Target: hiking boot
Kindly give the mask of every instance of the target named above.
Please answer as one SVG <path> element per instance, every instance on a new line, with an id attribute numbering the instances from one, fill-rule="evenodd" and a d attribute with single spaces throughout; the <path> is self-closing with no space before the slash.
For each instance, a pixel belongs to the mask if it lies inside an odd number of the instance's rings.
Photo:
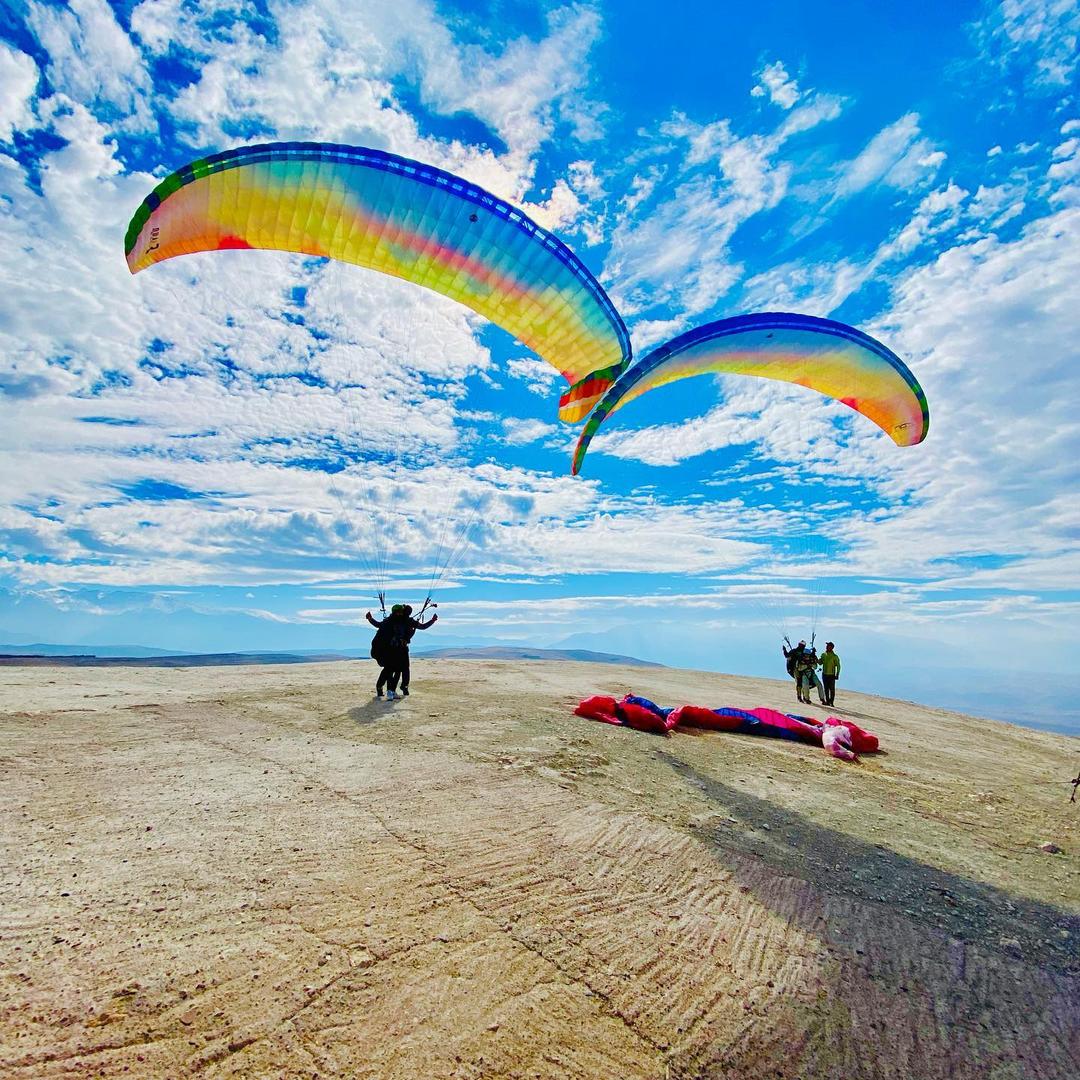
<path id="1" fill-rule="evenodd" d="M 386 694 L 386 698 L 389 702 L 395 700 L 396 696 L 395 691 L 389 689 Z"/>

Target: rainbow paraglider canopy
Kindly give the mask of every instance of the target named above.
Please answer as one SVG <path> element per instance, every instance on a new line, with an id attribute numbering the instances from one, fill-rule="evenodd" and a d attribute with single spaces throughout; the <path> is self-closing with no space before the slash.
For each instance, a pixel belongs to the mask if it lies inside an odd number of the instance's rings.
<path id="1" fill-rule="evenodd" d="M 332 144 L 291 142 L 244 147 L 192 161 L 163 180 L 137 210 L 126 233 L 125 252 L 131 273 L 180 254 L 231 249 L 275 249 L 342 260 L 411 281 L 455 299 L 505 329 L 557 369 L 572 385 L 560 401 L 560 418 L 571 423 L 583 418 L 622 372 L 631 356 L 627 329 L 600 284 L 568 247 L 514 206 L 451 173 L 379 150 Z"/>
<path id="2" fill-rule="evenodd" d="M 754 376 L 804 386 L 836 400 L 869 418 L 900 446 L 916 445 L 925 439 L 930 419 L 926 395 L 910 370 L 891 350 L 864 332 L 836 321 L 793 313 L 764 312 L 733 317 L 698 327 L 661 346 L 621 375 L 594 410 L 583 429 L 574 455 L 573 472 L 579 473 L 590 442 L 609 415 L 652 389 L 703 373 Z"/>

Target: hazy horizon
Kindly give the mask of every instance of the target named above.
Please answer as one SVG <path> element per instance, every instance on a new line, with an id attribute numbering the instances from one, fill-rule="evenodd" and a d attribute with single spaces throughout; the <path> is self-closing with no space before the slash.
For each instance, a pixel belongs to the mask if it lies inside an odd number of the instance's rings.
<path id="1" fill-rule="evenodd" d="M 1046 730 L 1080 737 L 1080 710 L 1076 677 L 1050 672 L 1003 672 L 998 680 L 988 683 L 983 670 L 925 666 L 909 671 L 898 669 L 874 677 L 858 670 L 858 654 L 848 654 L 838 687 L 838 705 L 843 706 L 844 691 L 848 689 Z M 414 642 L 413 651 L 417 656 L 436 648 L 500 648 L 562 651 L 576 650 L 617 655 L 672 667 L 785 680 L 786 676 L 778 648 L 775 657 L 727 651 L 728 659 L 741 658 L 740 666 L 710 656 L 706 650 L 696 654 L 697 662 L 675 663 L 678 654 L 627 639 L 621 649 L 615 641 L 580 634 L 554 640 L 533 640 L 466 637 L 449 633 L 428 634 Z M 128 642 L 20 642 L 0 632 L 0 653 L 6 645 L 25 646 L 33 644 L 80 647 L 160 649 L 164 655 L 206 655 L 228 653 L 263 653 L 358 652 L 365 657 L 371 634 L 301 647 L 282 641 L 272 647 L 248 647 L 242 641 L 227 649 L 168 649 L 158 646 Z M 717 706 L 725 703 L 693 701 L 693 686 L 687 686 L 687 702 Z"/>

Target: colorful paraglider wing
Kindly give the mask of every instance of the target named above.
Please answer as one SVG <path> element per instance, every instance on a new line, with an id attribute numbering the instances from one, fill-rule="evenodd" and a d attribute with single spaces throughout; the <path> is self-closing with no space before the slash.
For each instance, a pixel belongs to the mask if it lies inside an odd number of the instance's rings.
<path id="1" fill-rule="evenodd" d="M 659 348 L 624 373 L 596 407 L 581 434 L 574 456 L 573 473 L 578 474 L 590 441 L 606 418 L 630 401 L 659 386 L 696 375 L 718 373 L 756 376 L 809 387 L 846 405 L 870 419 L 901 446 L 916 445 L 926 437 L 929 421 L 928 403 L 921 387 L 907 366 L 885 346 L 860 330 L 831 320 L 790 313 L 755 313 L 718 321 L 683 334 Z"/>
<path id="2" fill-rule="evenodd" d="M 460 178 L 433 167 L 380 151 L 332 144 L 282 143 L 245 147 L 193 161 L 164 179 L 139 207 L 128 228 L 124 248 L 131 273 L 181 254 L 222 249 L 277 249 L 342 260 L 409 280 L 455 299 L 511 333 L 557 369 L 573 384 L 560 401 L 560 418 L 572 422 L 582 418 L 625 368 L 631 351 L 626 329 L 602 287 L 569 249 L 516 208 Z"/>

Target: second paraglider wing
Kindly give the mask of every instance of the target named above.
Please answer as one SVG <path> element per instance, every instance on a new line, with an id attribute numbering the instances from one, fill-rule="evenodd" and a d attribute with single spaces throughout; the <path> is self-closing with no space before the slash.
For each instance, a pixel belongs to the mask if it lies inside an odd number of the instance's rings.
<path id="1" fill-rule="evenodd" d="M 890 349 L 863 332 L 839 322 L 793 313 L 757 313 L 721 320 L 687 332 L 660 347 L 623 373 L 599 403 L 582 430 L 573 458 L 573 473 L 579 473 L 592 438 L 610 414 L 648 391 L 679 380 L 702 374 L 735 374 L 771 379 L 804 386 L 843 403 L 871 420 L 901 446 L 915 445 L 925 439 L 930 421 L 926 396 L 911 371 Z"/>

